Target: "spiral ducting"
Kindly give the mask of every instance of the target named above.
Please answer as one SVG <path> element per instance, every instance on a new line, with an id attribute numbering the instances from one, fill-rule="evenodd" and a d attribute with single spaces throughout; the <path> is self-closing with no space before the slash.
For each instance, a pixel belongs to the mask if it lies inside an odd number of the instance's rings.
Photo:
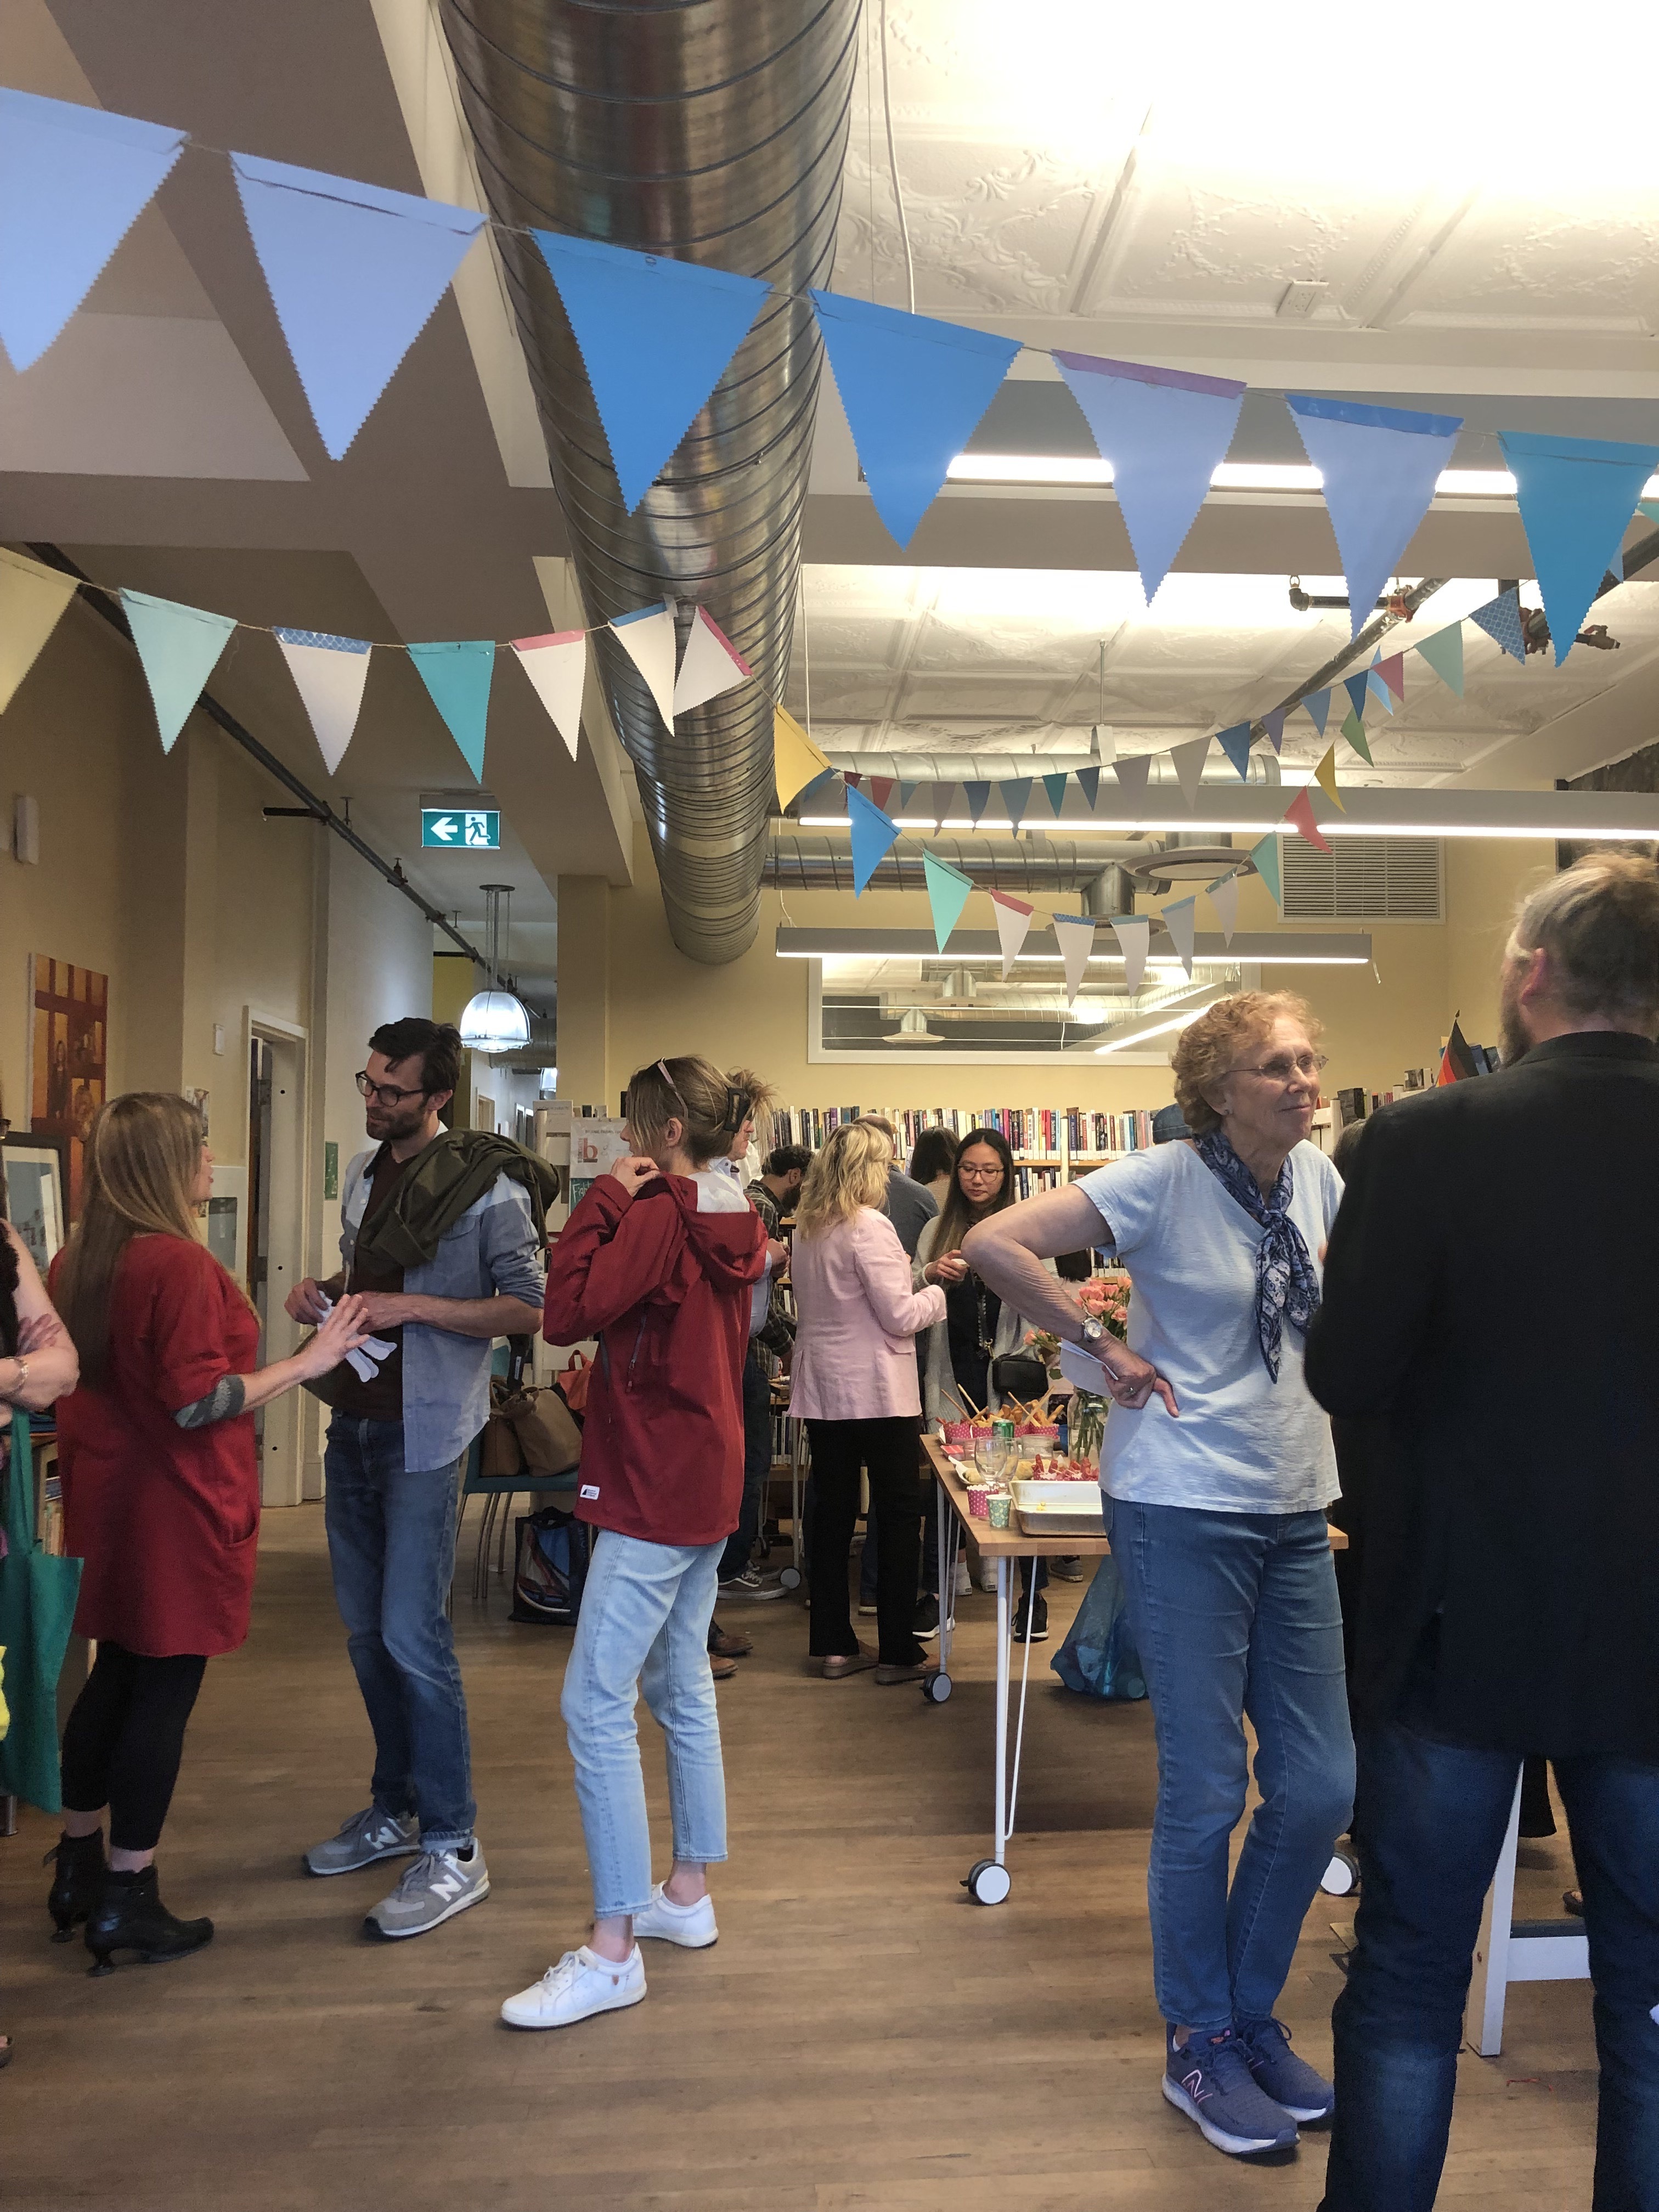
<path id="1" fill-rule="evenodd" d="M 979 836 L 969 839 L 928 838 L 927 850 L 970 878 L 977 889 L 1000 890 L 1017 896 L 1088 890 L 1105 876 L 1117 874 L 1115 864 L 1125 857 L 1142 857 L 1147 848 L 1142 844 Z M 853 890 L 854 884 L 850 841 L 833 836 L 781 832 L 772 838 L 763 880 L 785 889 Z M 883 858 L 868 880 L 874 889 L 923 891 L 927 885 L 921 846 L 902 851 L 896 847 Z M 1128 897 L 1120 891 L 1116 903 L 1099 910 L 1121 913 L 1128 909 Z"/>
<path id="2" fill-rule="evenodd" d="M 611 635 L 593 640 L 614 724 L 633 763 L 673 939 L 687 955 L 714 963 L 734 959 L 754 939 L 773 786 L 772 708 L 787 670 L 822 348 L 803 292 L 830 280 L 855 53 L 860 0 L 441 0 L 443 19 L 490 210 L 501 223 L 550 228 L 769 279 L 775 293 L 676 453 L 634 515 L 625 513 L 582 362 L 546 266 L 528 235 L 498 234 L 589 623 L 601 623 L 667 595 L 679 600 L 682 644 L 695 605 L 705 605 L 760 679 L 664 726 L 641 678 Z"/>

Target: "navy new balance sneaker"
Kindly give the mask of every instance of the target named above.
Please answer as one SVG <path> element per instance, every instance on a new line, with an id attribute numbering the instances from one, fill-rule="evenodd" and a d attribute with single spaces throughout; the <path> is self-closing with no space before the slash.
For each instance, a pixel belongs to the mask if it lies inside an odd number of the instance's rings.
<path id="1" fill-rule="evenodd" d="M 1300 2123 L 1316 2124 L 1333 2118 L 1336 2097 L 1334 2087 L 1291 2050 L 1291 2033 L 1275 2018 L 1237 2023 L 1236 2029 L 1252 2075 L 1259 2087 Z"/>
<path id="2" fill-rule="evenodd" d="M 1289 2112 L 1273 2100 L 1254 2078 L 1243 2041 L 1231 2027 L 1214 2035 L 1194 2034 L 1184 2046 L 1176 2045 L 1170 2027 L 1163 2093 L 1167 2100 L 1194 2121 L 1209 2142 L 1229 2155 L 1243 2156 L 1291 2148 L 1298 2141 L 1297 2122 Z"/>

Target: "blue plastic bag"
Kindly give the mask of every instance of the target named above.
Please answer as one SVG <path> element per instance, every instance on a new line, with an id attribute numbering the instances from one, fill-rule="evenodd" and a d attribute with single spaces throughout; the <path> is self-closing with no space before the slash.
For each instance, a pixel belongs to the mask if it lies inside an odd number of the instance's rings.
<path id="1" fill-rule="evenodd" d="M 1102 1699 L 1132 1701 L 1146 1698 L 1148 1692 L 1128 1625 L 1121 1576 L 1115 1559 L 1109 1555 L 1098 1559 L 1095 1576 L 1083 1599 L 1071 1631 L 1049 1664 L 1066 1688 Z"/>

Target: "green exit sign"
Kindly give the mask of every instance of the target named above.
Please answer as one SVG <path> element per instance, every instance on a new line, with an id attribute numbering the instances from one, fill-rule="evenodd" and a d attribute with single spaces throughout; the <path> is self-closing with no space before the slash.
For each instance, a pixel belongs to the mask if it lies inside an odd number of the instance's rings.
<path id="1" fill-rule="evenodd" d="M 464 850 L 499 850 L 501 815 L 498 810 L 454 808 L 422 808 L 422 848 Z"/>

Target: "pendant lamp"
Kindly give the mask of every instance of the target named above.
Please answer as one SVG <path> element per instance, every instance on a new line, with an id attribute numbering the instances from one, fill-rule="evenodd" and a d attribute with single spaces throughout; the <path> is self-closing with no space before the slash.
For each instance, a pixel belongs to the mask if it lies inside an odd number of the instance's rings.
<path id="1" fill-rule="evenodd" d="M 472 995 L 461 1015 L 459 1028 L 463 1045 L 491 1056 L 527 1048 L 531 1040 L 530 1018 L 526 1008 L 514 993 L 501 987 L 500 977 L 509 940 L 512 886 L 505 884 L 480 885 L 486 897 L 489 975 L 488 988 Z"/>

